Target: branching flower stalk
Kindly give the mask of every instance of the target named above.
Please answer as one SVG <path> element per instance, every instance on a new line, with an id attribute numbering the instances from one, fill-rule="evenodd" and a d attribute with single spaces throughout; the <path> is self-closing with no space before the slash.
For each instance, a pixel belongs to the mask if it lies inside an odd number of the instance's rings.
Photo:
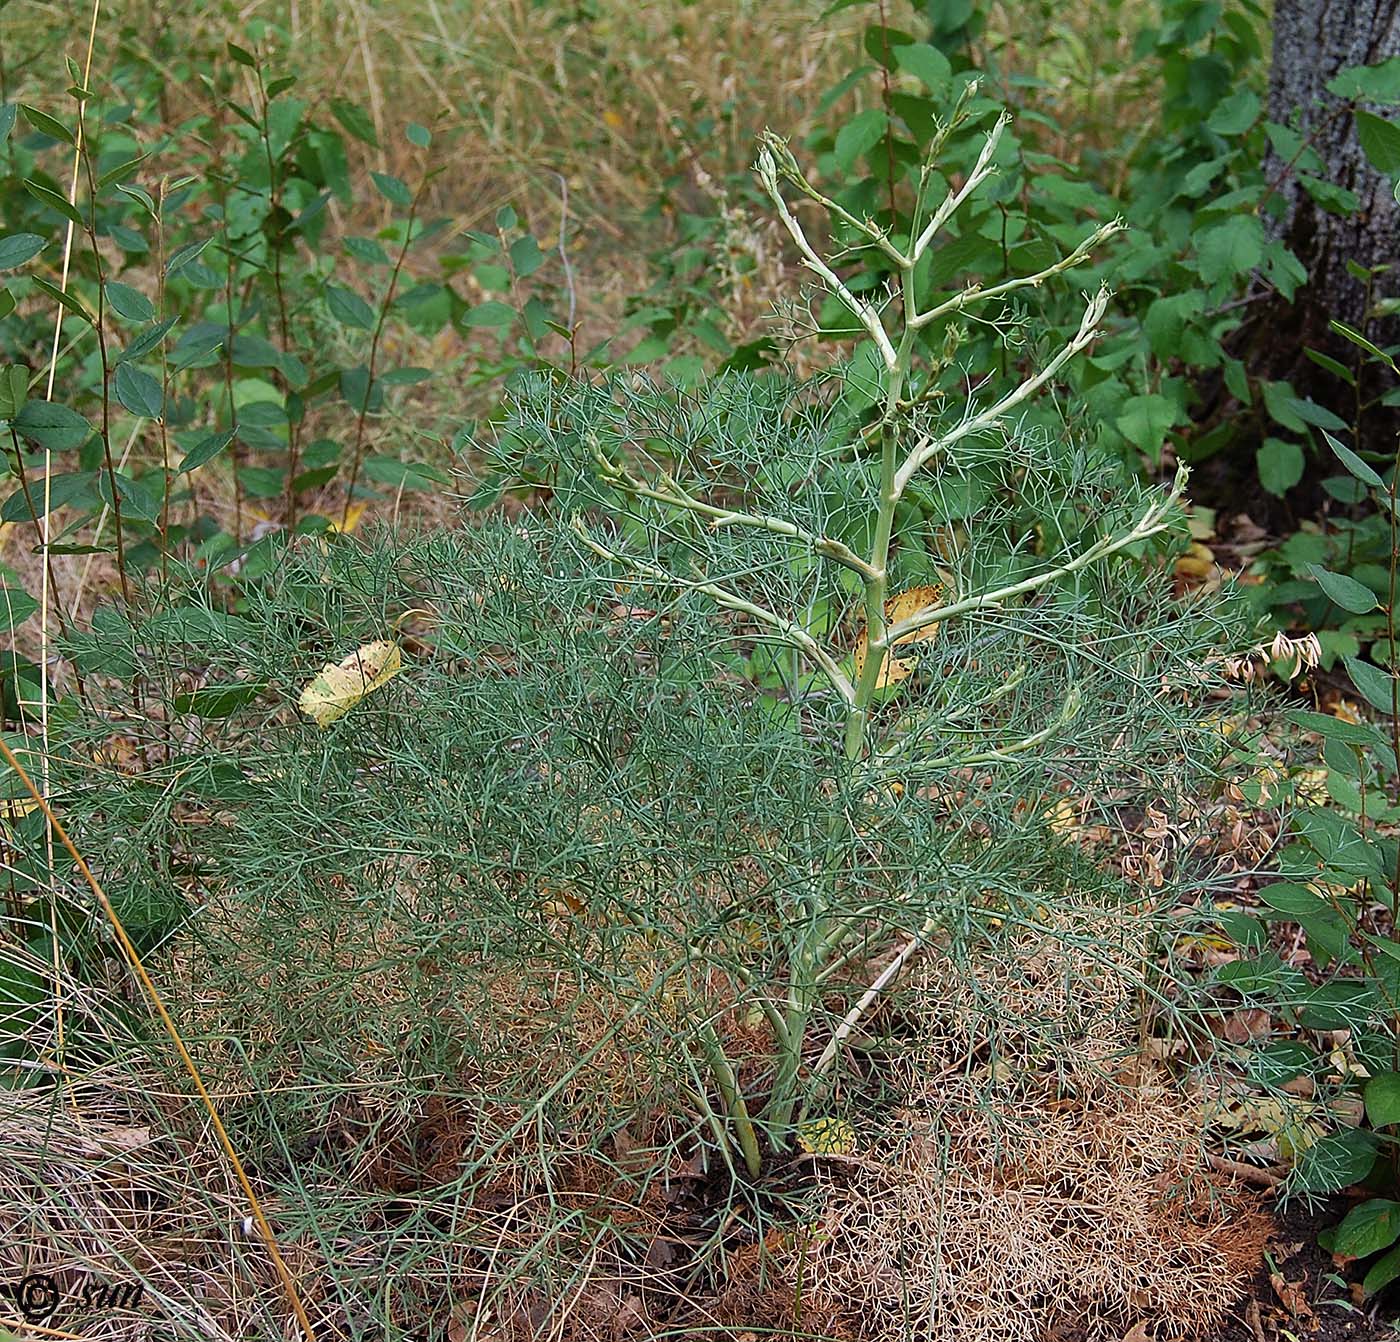
<path id="1" fill-rule="evenodd" d="M 804 610 L 754 601 L 728 580 L 667 566 L 599 539 L 578 519 L 574 528 L 589 552 L 657 588 L 693 591 L 746 618 L 821 675 L 841 706 L 841 755 L 856 797 L 885 785 L 897 768 L 908 776 L 1004 762 L 1048 746 L 1079 710 L 1078 688 L 1071 686 L 1058 715 L 1018 739 L 975 744 L 954 755 L 920 758 L 915 737 L 873 740 L 875 709 L 887 698 L 885 671 L 898 646 L 960 616 L 1011 607 L 1168 530 L 1186 482 L 1186 468 L 1179 468 L 1172 488 L 1151 498 L 1135 520 L 1086 542 L 1027 577 L 948 597 L 913 613 L 889 618 L 891 558 L 899 543 L 896 518 L 916 478 L 956 461 L 961 450 L 1005 430 L 1011 418 L 1095 340 L 1110 296 L 1104 287 L 1089 296 L 1078 329 L 1051 357 L 986 406 L 970 400 L 959 419 L 930 427 L 927 411 L 935 377 L 923 367 L 922 338 L 938 323 L 1040 287 L 1080 265 L 1123 226 L 1115 220 L 1095 228 L 1079 245 L 1042 269 L 986 287 L 973 286 L 922 307 L 917 271 L 935 240 L 995 170 L 996 151 L 1010 116 L 998 116 L 966 178 L 931 207 L 925 202 L 938 151 L 971 114 L 976 85 L 970 85 L 935 142 L 919 179 L 919 197 L 909 238 L 893 237 L 875 221 L 859 217 L 812 185 L 781 137 L 763 134 L 754 170 L 807 270 L 848 309 L 877 352 L 882 390 L 863 438 L 879 455 L 878 485 L 870 491 L 868 547 L 859 552 L 846 541 L 780 516 L 705 499 L 666 470 L 647 474 L 589 438 L 594 467 L 602 481 L 620 494 L 674 518 L 687 516 L 709 532 L 746 530 L 788 543 L 794 551 L 853 573 L 859 585 L 867 652 L 852 676 L 845 650 L 810 630 Z M 804 1087 L 803 1058 L 808 1029 L 834 966 L 862 963 L 852 944 L 869 925 L 843 889 L 843 872 L 815 862 L 801 915 L 784 925 L 785 991 L 765 1008 L 780 1015 L 783 1028 L 774 1030 L 774 1075 L 765 1111 L 753 1119 L 716 1031 L 708 1027 L 702 1050 L 751 1175 L 760 1169 L 759 1128 L 779 1150 L 790 1140 Z M 792 192 L 891 262 L 896 276 L 887 302 L 879 306 L 854 291 L 812 241 L 785 192 Z M 919 932 L 890 958 L 861 952 L 875 972 L 805 1080 L 822 1089 L 844 1041 L 934 929 L 918 908 L 909 908 Z M 889 909 L 869 913 L 889 924 Z M 883 944 L 895 944 L 892 925 Z"/>

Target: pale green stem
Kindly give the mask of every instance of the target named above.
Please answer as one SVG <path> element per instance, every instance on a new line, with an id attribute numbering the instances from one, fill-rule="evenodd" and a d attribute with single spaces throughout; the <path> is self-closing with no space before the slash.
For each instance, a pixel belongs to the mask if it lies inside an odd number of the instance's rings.
<path id="1" fill-rule="evenodd" d="M 799 648 L 819 665 L 838 694 L 848 703 L 854 698 L 854 688 L 833 657 L 801 627 L 719 585 L 703 581 L 684 579 L 648 562 L 611 550 L 589 535 L 580 518 L 573 521 L 573 529 L 587 548 L 600 557 L 628 568 L 666 586 L 696 591 L 708 596 L 722 607 L 747 615 L 777 632 L 785 641 Z"/>
<path id="2" fill-rule="evenodd" d="M 707 1022 L 699 1031 L 700 1041 L 727 1112 L 736 1129 L 740 1146 L 750 1177 L 757 1178 L 761 1171 L 761 1160 L 756 1131 L 737 1081 L 736 1076 L 712 1024 Z"/>

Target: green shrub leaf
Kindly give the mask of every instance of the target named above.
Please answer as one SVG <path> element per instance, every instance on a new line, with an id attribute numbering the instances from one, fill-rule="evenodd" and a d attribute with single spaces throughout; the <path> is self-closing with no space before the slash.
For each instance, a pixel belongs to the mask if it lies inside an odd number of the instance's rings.
<path id="1" fill-rule="evenodd" d="M 371 118 L 361 107 L 347 100 L 338 98 L 330 100 L 330 109 L 334 117 L 351 136 L 375 148 L 379 148 L 379 141 Z"/>
<path id="2" fill-rule="evenodd" d="M 1353 1208 L 1342 1221 L 1334 1237 L 1333 1252 L 1346 1257 L 1364 1257 L 1389 1246 L 1400 1236 L 1400 1202 L 1375 1197 Z"/>
<path id="3" fill-rule="evenodd" d="M 13 269 L 33 258 L 48 244 L 42 236 L 30 233 L 19 233 L 0 238 L 0 270 Z"/>
<path id="4" fill-rule="evenodd" d="M 913 75 L 931 92 L 941 92 L 948 84 L 952 77 L 952 69 L 949 61 L 942 51 L 928 43 L 914 42 L 895 46 L 892 53 L 896 64 L 900 69 Z"/>
<path id="5" fill-rule="evenodd" d="M 1302 448 L 1295 443 L 1275 438 L 1266 438 L 1256 452 L 1256 464 L 1260 482 L 1267 491 L 1277 497 L 1281 497 L 1301 480 L 1304 470 L 1305 460 Z"/>
<path id="6" fill-rule="evenodd" d="M 506 304 L 496 300 L 489 300 L 474 307 L 464 314 L 461 320 L 462 325 L 468 327 L 502 327 L 510 325 L 516 318 L 516 311 Z"/>
<path id="7" fill-rule="evenodd" d="M 327 305 L 333 316 L 343 324 L 357 329 L 372 330 L 375 324 L 375 313 L 366 300 L 348 288 L 333 284 L 327 284 L 325 292 Z"/>
<path id="8" fill-rule="evenodd" d="M 843 172 L 851 172 L 859 158 L 881 141 L 888 124 L 886 113 L 881 108 L 869 108 L 852 117 L 837 134 L 834 147 L 836 162 Z"/>
<path id="9" fill-rule="evenodd" d="M 177 474 L 183 474 L 196 469 L 211 460 L 231 444 L 236 435 L 236 429 L 229 429 L 207 435 L 185 454 L 177 469 Z"/>
<path id="10" fill-rule="evenodd" d="M 65 143 L 71 147 L 76 147 L 76 140 L 72 131 L 61 122 L 52 116 L 27 104 L 20 104 L 25 118 L 34 129 L 54 140 Z"/>
<path id="11" fill-rule="evenodd" d="M 1367 1117 L 1374 1127 L 1380 1128 L 1400 1123 L 1400 1073 L 1392 1071 L 1373 1076 L 1366 1085 L 1364 1098 Z"/>
<path id="12" fill-rule="evenodd" d="M 155 308 L 149 300 L 137 290 L 127 285 L 113 281 L 105 285 L 105 295 L 110 306 L 118 315 L 132 321 L 147 322 L 155 317 Z"/>
<path id="13" fill-rule="evenodd" d="M 70 450 L 82 446 L 94 432 L 87 420 L 62 403 L 30 400 L 24 405 L 14 420 L 15 427 L 21 436 L 41 449 L 52 451 Z"/>
<path id="14" fill-rule="evenodd" d="M 1198 263 L 1201 276 L 1208 284 L 1235 278 L 1249 273 L 1263 262 L 1265 238 L 1261 222 L 1253 214 L 1236 216 L 1196 235 Z"/>
<path id="15" fill-rule="evenodd" d="M 370 174 L 377 188 L 386 199 L 405 208 L 411 207 L 413 196 L 404 182 L 398 177 L 376 171 Z"/>
<path id="16" fill-rule="evenodd" d="M 1383 174 L 1390 175 L 1400 172 L 1400 126 L 1359 108 L 1355 113 L 1355 122 L 1357 137 L 1363 151 L 1373 167 Z"/>
<path id="17" fill-rule="evenodd" d="M 24 187 L 34 198 L 55 211 L 79 227 L 84 226 L 83 218 L 75 206 L 67 198 L 38 182 L 31 180 L 24 180 Z"/>
<path id="18" fill-rule="evenodd" d="M 1308 564 L 1308 570 L 1330 600 L 1342 609 L 1355 614 L 1364 614 L 1376 608 L 1378 601 L 1372 590 L 1351 577 L 1325 569 L 1316 564 Z"/>
<path id="19" fill-rule="evenodd" d="M 1394 708 L 1393 692 L 1397 677 L 1355 657 L 1349 656 L 1343 660 L 1355 688 L 1371 705 L 1383 713 L 1390 714 Z"/>
<path id="20" fill-rule="evenodd" d="M 1159 454 L 1168 432 L 1177 419 L 1178 413 L 1176 403 L 1159 393 L 1148 393 L 1129 398 L 1118 417 L 1117 426 L 1127 440 L 1155 460 Z"/>
<path id="21" fill-rule="evenodd" d="M 21 365 L 2 365 L 0 369 L 0 421 L 13 421 L 26 403 L 29 379 L 28 370 Z"/>
<path id="22" fill-rule="evenodd" d="M 1261 102 L 1257 94 L 1246 89 L 1232 95 L 1216 105 L 1206 123 L 1207 129 L 1219 135 L 1238 135 L 1249 129 L 1258 117 L 1261 110 Z"/>
<path id="23" fill-rule="evenodd" d="M 1373 488 L 1384 488 L 1384 483 L 1381 477 L 1354 452 L 1341 443 L 1330 433 L 1324 430 L 1322 434 L 1334 453 L 1349 472 L 1364 484 Z"/>
<path id="24" fill-rule="evenodd" d="M 120 363 L 117 368 L 113 381 L 114 394 L 121 405 L 133 414 L 155 420 L 161 419 L 164 412 L 164 398 L 161 384 L 152 376 L 129 363 Z"/>
<path id="25" fill-rule="evenodd" d="M 1322 1138 L 1304 1151 L 1294 1166 L 1292 1181 L 1300 1190 L 1321 1194 L 1336 1192 L 1351 1186 L 1367 1176 L 1375 1165 L 1378 1143 L 1374 1135 L 1363 1129 L 1348 1129 Z"/>

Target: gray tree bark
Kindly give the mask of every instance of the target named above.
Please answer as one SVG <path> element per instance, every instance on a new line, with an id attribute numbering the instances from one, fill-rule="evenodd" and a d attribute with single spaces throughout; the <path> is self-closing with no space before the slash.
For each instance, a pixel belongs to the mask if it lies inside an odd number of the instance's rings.
<path id="1" fill-rule="evenodd" d="M 1400 0 L 1275 0 L 1268 119 L 1297 131 L 1322 162 L 1317 177 L 1356 193 L 1360 208 L 1348 217 L 1326 212 L 1312 200 L 1298 176 L 1298 164 L 1272 151 L 1264 163 L 1269 195 L 1263 215 L 1265 226 L 1288 245 L 1310 277 L 1290 302 L 1258 282 L 1242 325 L 1227 338 L 1227 346 L 1260 379 L 1286 381 L 1351 424 L 1356 414 L 1357 393 L 1305 355 L 1309 347 L 1359 371 L 1361 398 L 1369 402 L 1394 385 L 1388 374 L 1366 363 L 1357 349 L 1328 328 L 1331 319 L 1345 321 L 1382 346 L 1400 342 L 1400 319 L 1369 320 L 1366 284 L 1348 273 L 1347 262 L 1394 268 L 1376 278 L 1371 298 L 1400 295 L 1400 213 L 1389 180 L 1372 168 L 1361 149 L 1349 105 L 1324 87 L 1344 68 L 1378 63 L 1400 54 Z M 1259 490 L 1253 452 L 1260 438 L 1276 431 L 1257 406 L 1252 420 L 1218 377 L 1202 380 L 1199 424 L 1204 434 L 1225 419 L 1235 423 L 1231 450 L 1213 458 L 1197 484 L 1195 494 L 1233 505 L 1245 499 L 1252 515 L 1290 529 L 1297 523 L 1294 513 L 1327 506 L 1318 480 L 1309 479 L 1283 503 Z M 1400 430 L 1400 408 L 1372 405 L 1358 429 L 1366 441 L 1393 443 Z M 1393 119 L 1396 109 L 1370 106 L 1365 109 Z"/>
<path id="2" fill-rule="evenodd" d="M 1301 324 L 1301 334 L 1316 338 L 1318 316 L 1334 317 L 1357 326 L 1364 318 L 1365 285 L 1347 274 L 1348 259 L 1367 267 L 1400 263 L 1400 212 L 1389 180 L 1370 167 L 1357 140 L 1353 120 L 1343 101 L 1325 90 L 1326 83 L 1345 67 L 1377 63 L 1400 54 L 1400 0 L 1275 0 L 1272 65 L 1268 105 L 1268 119 L 1298 129 L 1324 162 L 1322 177 L 1357 194 L 1361 208 L 1349 218 L 1327 213 L 1315 204 L 1297 178 L 1296 169 L 1273 153 L 1266 163 L 1266 180 L 1273 184 L 1284 211 L 1271 225 L 1308 269 L 1310 280 L 1298 303 L 1320 310 Z M 1378 291 L 1394 293 L 1400 285 L 1400 267 L 1379 281 Z"/>

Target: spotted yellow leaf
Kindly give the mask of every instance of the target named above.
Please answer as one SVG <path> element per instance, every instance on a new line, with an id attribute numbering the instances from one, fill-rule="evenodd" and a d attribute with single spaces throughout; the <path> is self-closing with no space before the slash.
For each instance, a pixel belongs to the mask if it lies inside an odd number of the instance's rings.
<path id="1" fill-rule="evenodd" d="M 922 611 L 936 607 L 944 598 L 945 590 L 940 584 L 910 588 L 889 598 L 885 603 L 884 612 L 887 625 L 893 625 L 910 618 Z M 901 682 L 909 677 L 915 668 L 915 660 L 896 658 L 887 652 L 875 688 L 884 689 Z M 855 651 L 855 675 L 858 682 L 863 673 L 868 651 L 868 633 L 862 629 Z M 895 646 L 901 646 L 918 641 L 930 641 L 936 637 L 938 626 L 934 623 L 898 640 Z"/>
<path id="2" fill-rule="evenodd" d="M 796 1135 L 798 1145 L 807 1153 L 822 1155 L 849 1155 L 855 1150 L 856 1136 L 854 1128 L 848 1120 L 832 1117 L 818 1117 L 806 1121 L 797 1128 Z"/>
<path id="3" fill-rule="evenodd" d="M 320 672 L 304 689 L 299 700 L 299 708 L 323 729 L 342 717 L 368 695 L 380 688 L 400 672 L 402 665 L 401 649 L 393 642 L 381 640 L 364 645 L 338 663 L 327 663 Z"/>

